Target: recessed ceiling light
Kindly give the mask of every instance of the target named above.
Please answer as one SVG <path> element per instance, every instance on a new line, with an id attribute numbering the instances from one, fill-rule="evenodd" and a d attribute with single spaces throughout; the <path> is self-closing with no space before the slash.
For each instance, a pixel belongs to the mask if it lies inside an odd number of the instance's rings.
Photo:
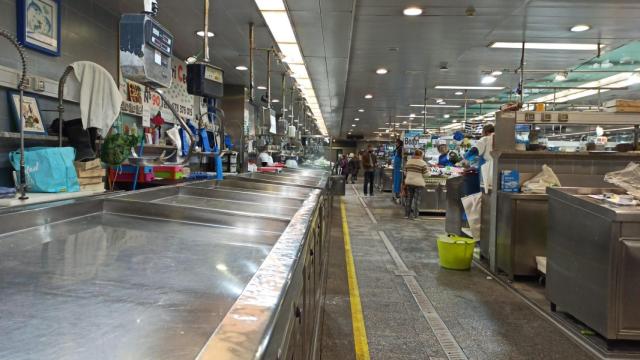
<path id="1" fill-rule="evenodd" d="M 442 116 L 446 119 L 450 118 L 450 114 L 445 114 Z"/>
<path id="2" fill-rule="evenodd" d="M 464 92 L 462 91 L 456 91 L 454 94 L 458 96 L 464 95 Z"/>
<path id="3" fill-rule="evenodd" d="M 361 119 L 359 118 L 354 118 L 354 121 L 358 121 Z"/>
<path id="4" fill-rule="evenodd" d="M 496 76 L 500 76 L 504 73 L 502 71 L 496 70 L 492 72 L 491 71 L 491 76 L 498 77 Z"/>
<path id="5" fill-rule="evenodd" d="M 408 122 L 407 121 L 403 121 L 402 124 L 407 124 Z"/>
<path id="6" fill-rule="evenodd" d="M 568 43 L 538 43 L 526 42 L 525 45 L 525 49 L 546 50 L 558 50 L 581 51 L 596 51 L 598 48 L 598 44 L 590 44 Z M 495 42 L 488 45 L 490 48 L 511 49 L 522 49 L 522 42 Z M 600 47 L 604 47 L 604 45 L 600 45 Z"/>
<path id="7" fill-rule="evenodd" d="M 490 75 L 486 75 L 482 78 L 481 83 L 484 84 L 493 84 L 498 79 L 494 76 Z"/>
<path id="8" fill-rule="evenodd" d="M 270 102 L 275 103 L 279 103 L 280 102 L 279 99 L 274 99 Z"/>
<path id="9" fill-rule="evenodd" d="M 240 66 L 236 66 L 235 69 L 241 71 L 247 71 L 248 69 L 249 68 L 243 65 L 238 65 Z"/>
<path id="10" fill-rule="evenodd" d="M 412 7 L 405 8 L 402 13 L 406 16 L 418 16 L 422 14 L 423 12 L 423 10 L 421 8 L 412 6 Z"/>
<path id="11" fill-rule="evenodd" d="M 388 73 L 388 70 L 385 68 L 380 68 L 376 70 L 376 74 L 380 75 L 384 75 Z"/>
<path id="12" fill-rule="evenodd" d="M 591 26 L 586 24 L 580 24 L 573 26 L 570 30 L 570 31 L 575 32 L 582 32 L 587 31 L 591 29 Z"/>
<path id="13" fill-rule="evenodd" d="M 197 31 L 196 34 L 196 35 L 200 37 L 204 37 L 204 32 L 202 29 L 201 31 Z M 211 32 L 208 32 L 208 37 L 210 37 L 210 38 L 215 36 L 215 34 Z"/>
<path id="14" fill-rule="evenodd" d="M 372 99 L 373 97 L 373 95 L 371 94 L 367 94 L 363 97 L 366 99 Z"/>
<path id="15" fill-rule="evenodd" d="M 267 90 L 267 87 L 265 86 L 257 86 L 257 89 L 260 90 Z"/>
<path id="16" fill-rule="evenodd" d="M 352 127 L 356 127 L 357 125 L 356 124 L 352 124 Z"/>
<path id="17" fill-rule="evenodd" d="M 455 90 L 459 89 L 464 90 L 504 90 L 505 88 L 506 87 L 502 87 L 480 86 L 457 86 L 443 85 L 439 85 L 434 87 L 435 89 L 444 90 Z"/>
<path id="18" fill-rule="evenodd" d="M 362 113 L 366 111 L 363 109 L 358 109 L 358 112 Z"/>

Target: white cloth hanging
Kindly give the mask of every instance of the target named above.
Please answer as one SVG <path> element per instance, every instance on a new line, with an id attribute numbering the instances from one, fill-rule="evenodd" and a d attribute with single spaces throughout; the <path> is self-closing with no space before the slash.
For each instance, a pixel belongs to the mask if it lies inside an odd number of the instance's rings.
<path id="1" fill-rule="evenodd" d="M 85 129 L 92 127 L 101 129 L 103 134 L 107 133 L 118 116 L 123 99 L 118 87 L 112 77 L 106 69 L 95 63 L 87 61 L 81 61 L 70 64 L 74 68 L 74 73 L 80 85 L 80 105 L 82 122 Z"/>

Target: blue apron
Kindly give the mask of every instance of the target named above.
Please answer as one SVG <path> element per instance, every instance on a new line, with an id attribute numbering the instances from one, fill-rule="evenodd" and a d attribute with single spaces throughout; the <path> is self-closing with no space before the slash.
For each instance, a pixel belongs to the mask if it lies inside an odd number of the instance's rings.
<path id="1" fill-rule="evenodd" d="M 398 194 L 401 192 L 402 177 L 402 153 L 398 154 L 397 150 L 393 160 L 393 193 Z"/>

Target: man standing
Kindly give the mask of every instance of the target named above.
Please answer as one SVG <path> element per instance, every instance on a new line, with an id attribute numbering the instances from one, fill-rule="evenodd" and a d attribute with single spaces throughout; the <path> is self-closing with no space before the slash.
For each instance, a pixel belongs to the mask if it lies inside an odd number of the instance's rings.
<path id="1" fill-rule="evenodd" d="M 372 145 L 368 144 L 367 151 L 363 152 L 362 165 L 364 172 L 364 196 L 373 196 L 374 182 L 375 172 L 377 161 L 376 155 L 374 154 Z"/>

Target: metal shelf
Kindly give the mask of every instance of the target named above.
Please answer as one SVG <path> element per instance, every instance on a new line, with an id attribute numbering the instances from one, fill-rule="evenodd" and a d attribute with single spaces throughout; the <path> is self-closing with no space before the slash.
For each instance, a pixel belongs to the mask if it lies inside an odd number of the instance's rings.
<path id="1" fill-rule="evenodd" d="M 31 141 L 52 142 L 56 142 L 60 141 L 58 136 L 43 135 L 25 134 L 25 141 Z M 20 139 L 20 133 L 14 132 L 0 132 L 0 139 L 12 140 L 19 141 Z M 65 137 L 63 137 L 63 142 L 66 142 L 68 139 Z"/>

